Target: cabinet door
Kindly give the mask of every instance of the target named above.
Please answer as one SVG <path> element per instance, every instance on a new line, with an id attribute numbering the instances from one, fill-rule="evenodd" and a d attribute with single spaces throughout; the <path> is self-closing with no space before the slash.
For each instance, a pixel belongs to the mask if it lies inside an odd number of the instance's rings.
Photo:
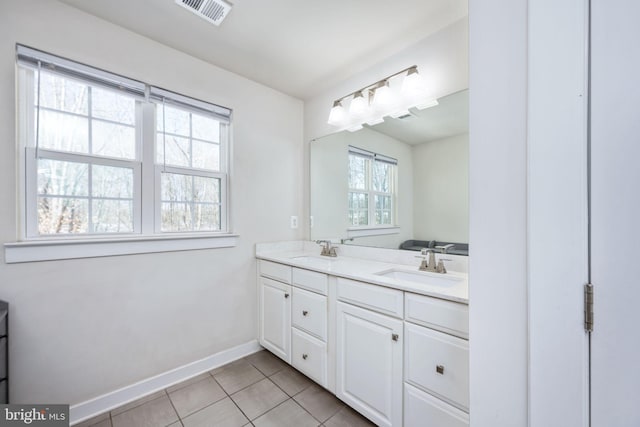
<path id="1" fill-rule="evenodd" d="M 291 286 L 266 278 L 260 276 L 260 344 L 267 349 L 290 364 L 291 316 Z"/>
<path id="2" fill-rule="evenodd" d="M 338 397 L 379 426 L 402 426 L 402 345 L 403 323 L 399 320 L 343 303 L 337 302 L 337 341 L 336 345 L 337 383 L 336 391 Z"/>

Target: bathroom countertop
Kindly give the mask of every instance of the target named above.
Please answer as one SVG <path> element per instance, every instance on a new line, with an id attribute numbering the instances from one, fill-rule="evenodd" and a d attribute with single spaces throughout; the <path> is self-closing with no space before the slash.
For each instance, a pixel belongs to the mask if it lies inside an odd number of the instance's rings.
<path id="1" fill-rule="evenodd" d="M 451 281 L 451 285 L 426 284 L 386 277 L 374 273 L 384 272 L 393 269 L 400 270 L 404 272 L 419 272 L 417 266 L 344 256 L 339 256 L 335 258 L 325 257 L 318 255 L 317 251 L 293 250 L 277 251 L 256 252 L 256 258 L 261 259 L 323 273 L 339 277 L 361 281 L 396 289 L 461 303 L 468 304 L 468 274 L 454 271 L 445 274 L 433 273 L 423 273 L 426 277 L 430 275 L 438 280 L 444 278 L 459 279 Z"/>

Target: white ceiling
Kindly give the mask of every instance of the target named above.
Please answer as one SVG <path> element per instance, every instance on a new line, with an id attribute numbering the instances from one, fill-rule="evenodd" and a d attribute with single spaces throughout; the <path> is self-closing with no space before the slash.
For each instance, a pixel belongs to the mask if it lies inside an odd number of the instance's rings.
<path id="1" fill-rule="evenodd" d="M 401 119 L 386 117 L 384 122 L 371 127 L 374 130 L 387 135 L 411 145 L 416 145 L 457 135 L 468 133 L 469 126 L 468 101 L 468 90 L 464 90 L 438 99 L 439 105 L 422 110 L 410 109 L 411 115 Z"/>
<path id="2" fill-rule="evenodd" d="M 172 0 L 59 0 L 65 3 L 208 62 L 301 99 L 307 99 L 337 84 L 348 77 L 369 67 L 467 15 L 467 0 L 232 0 L 233 8 L 218 28 L 178 5 Z"/>

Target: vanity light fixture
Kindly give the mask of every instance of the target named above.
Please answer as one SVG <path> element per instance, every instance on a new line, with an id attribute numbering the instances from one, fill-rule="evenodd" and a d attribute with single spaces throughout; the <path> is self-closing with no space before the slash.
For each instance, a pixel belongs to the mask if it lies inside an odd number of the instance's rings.
<path id="1" fill-rule="evenodd" d="M 335 101 L 329 115 L 328 123 L 333 126 L 351 131 L 362 129 L 362 124 L 374 125 L 383 122 L 386 116 L 396 118 L 409 115 L 409 108 L 425 109 L 439 104 L 437 100 L 430 96 L 429 90 L 423 78 L 418 72 L 417 66 L 414 65 L 391 75 L 379 81 L 340 98 Z M 401 75 L 405 75 L 401 85 L 393 79 Z M 348 109 L 343 106 L 343 101 L 350 99 Z"/>

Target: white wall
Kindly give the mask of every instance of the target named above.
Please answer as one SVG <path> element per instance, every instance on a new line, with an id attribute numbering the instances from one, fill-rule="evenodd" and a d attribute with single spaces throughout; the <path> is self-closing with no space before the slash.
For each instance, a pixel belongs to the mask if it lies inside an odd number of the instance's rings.
<path id="1" fill-rule="evenodd" d="M 518 427 L 527 425 L 528 399 L 527 360 L 528 356 L 527 303 L 527 82 L 527 0 L 489 0 L 469 3 L 470 103 L 470 226 L 469 291 L 470 313 L 470 424 L 475 427 Z"/>
<path id="2" fill-rule="evenodd" d="M 401 227 L 397 234 L 371 237 L 359 237 L 352 243 L 378 247 L 397 248 L 402 241 L 409 239 L 413 236 L 413 164 L 411 147 L 405 143 L 378 132 L 365 128 L 355 132 L 341 132 L 313 141 L 311 146 L 312 162 L 310 166 L 311 188 L 311 212 L 314 217 L 314 225 L 310 234 L 312 239 L 346 238 L 349 225 L 347 216 L 348 208 L 348 146 L 353 146 L 394 158 L 398 160 L 397 224 Z"/>
<path id="3" fill-rule="evenodd" d="M 413 238 L 419 240 L 434 240 L 463 243 L 467 243 L 469 238 L 469 181 L 468 167 L 469 159 L 469 134 L 462 134 L 413 146 L 412 152 L 414 177 L 414 190 L 413 205 L 414 229 Z"/>
<path id="4" fill-rule="evenodd" d="M 289 229 L 289 215 L 302 215 L 303 185 L 302 102 L 174 50 L 55 1 L 41 0 L 3 0 L 0 4 L 0 154 L 0 243 L 15 242 L 17 225 L 15 101 L 15 43 L 20 43 L 234 109 L 234 148 L 232 186 L 232 218 L 235 231 L 241 235 L 236 248 L 7 265 L 0 262 L 0 298 L 11 303 L 11 390 L 13 402 L 77 403 L 256 338 L 255 264 L 253 253 L 255 242 L 298 239 L 302 232 Z"/>

